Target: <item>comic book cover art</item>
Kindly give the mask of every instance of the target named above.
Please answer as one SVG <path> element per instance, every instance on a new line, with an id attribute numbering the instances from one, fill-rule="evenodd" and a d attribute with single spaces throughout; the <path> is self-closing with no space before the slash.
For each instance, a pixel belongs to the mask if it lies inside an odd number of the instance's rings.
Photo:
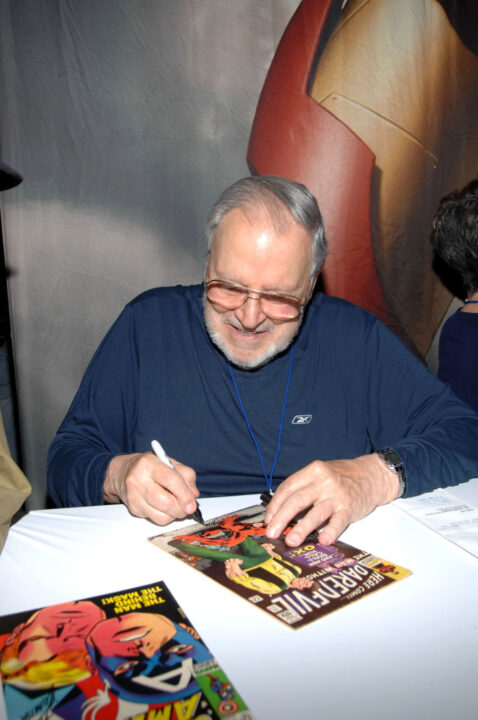
<path id="1" fill-rule="evenodd" d="M 2 697 L 8 720 L 126 720 L 255 720 L 231 683 L 163 582 L 111 594 L 59 604 L 0 618 L 0 662 Z M 0 703 L 0 718 L 4 716 Z"/>
<path id="2" fill-rule="evenodd" d="M 298 628 L 374 591 L 410 575 L 410 571 L 376 557 L 340 541 L 331 546 L 318 545 L 316 534 L 310 535 L 302 545 L 292 548 L 285 545 L 285 536 L 292 526 L 288 527 L 279 539 L 270 539 L 265 537 L 264 506 L 257 505 L 215 518 L 205 525 L 195 524 L 178 531 L 171 531 L 149 538 L 152 543 L 190 565 L 266 611 L 293 628 Z"/>

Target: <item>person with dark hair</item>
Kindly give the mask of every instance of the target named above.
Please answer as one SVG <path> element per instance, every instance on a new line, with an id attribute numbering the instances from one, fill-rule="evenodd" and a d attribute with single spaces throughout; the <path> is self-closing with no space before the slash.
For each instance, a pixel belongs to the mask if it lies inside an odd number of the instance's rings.
<path id="1" fill-rule="evenodd" d="M 266 536 L 276 538 L 299 512 L 302 518 L 286 536 L 287 545 L 295 546 L 320 527 L 319 543 L 330 546 L 350 523 L 403 494 L 411 495 L 478 477 L 478 416 L 426 369 L 376 317 L 345 301 L 313 292 L 328 249 L 318 203 L 305 186 L 279 177 L 245 177 L 223 192 L 206 221 L 209 250 L 204 284 L 152 289 L 128 304 L 99 347 L 49 451 L 48 486 L 51 497 L 59 506 L 124 502 L 131 513 L 162 525 L 195 512 L 197 496 L 230 495 L 275 491 L 266 511 Z M 151 440 L 158 439 L 172 458 L 172 468 L 151 452 Z"/>
<path id="2" fill-rule="evenodd" d="M 478 352 L 478 179 L 474 179 L 459 191 L 455 191 L 442 198 L 433 221 L 432 236 L 432 245 L 437 255 L 460 277 L 466 297 L 464 306 L 457 311 L 445 321 L 439 338 L 439 360 L 438 377 L 450 385 L 457 395 L 478 412 L 478 372 L 477 368 Z"/>

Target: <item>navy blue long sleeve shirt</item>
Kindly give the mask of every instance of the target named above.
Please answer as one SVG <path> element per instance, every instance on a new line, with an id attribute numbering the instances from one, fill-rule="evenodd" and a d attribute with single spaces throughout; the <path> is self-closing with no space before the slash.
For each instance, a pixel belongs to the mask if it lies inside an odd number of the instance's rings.
<path id="1" fill-rule="evenodd" d="M 62 506 L 101 504 L 104 478 L 109 461 L 118 454 L 149 451 L 153 437 L 160 441 L 168 455 L 194 468 L 201 496 L 263 492 L 267 487 L 257 449 L 250 435 L 230 375 L 226 360 L 210 341 L 203 321 L 202 286 L 159 288 L 145 292 L 128 304 L 100 345 L 88 367 L 75 398 L 48 452 L 48 488 L 52 500 Z M 478 475 L 478 416 L 422 365 L 376 317 L 345 301 L 318 294 L 309 306 L 300 332 L 295 340 L 291 378 L 282 434 L 282 445 L 274 475 L 274 487 L 291 474 L 316 459 L 326 460 L 352 458 L 383 448 L 393 447 L 403 459 L 407 478 L 407 495 L 414 495 L 436 487 L 456 484 Z M 255 371 L 234 370 L 243 403 L 263 455 L 266 470 L 270 473 L 278 442 L 278 433 L 289 364 L 288 351 Z"/>

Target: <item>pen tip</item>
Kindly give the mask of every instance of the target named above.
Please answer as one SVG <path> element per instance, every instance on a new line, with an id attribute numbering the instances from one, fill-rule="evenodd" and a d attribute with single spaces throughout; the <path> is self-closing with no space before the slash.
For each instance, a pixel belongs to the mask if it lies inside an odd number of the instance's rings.
<path id="1" fill-rule="evenodd" d="M 200 507 L 198 507 L 192 516 L 197 522 L 203 525 L 205 525 L 205 523 L 201 512 L 199 508 Z"/>

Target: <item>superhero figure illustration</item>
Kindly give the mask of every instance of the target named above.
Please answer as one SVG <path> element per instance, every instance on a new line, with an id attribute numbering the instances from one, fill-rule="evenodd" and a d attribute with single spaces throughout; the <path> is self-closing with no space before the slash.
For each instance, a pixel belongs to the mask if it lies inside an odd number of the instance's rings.
<path id="1" fill-rule="evenodd" d="M 226 682 L 221 681 L 219 677 L 208 674 L 210 681 L 210 689 L 217 693 L 222 700 L 232 700 L 235 694 L 234 690 L 230 684 Z"/>
<path id="2" fill-rule="evenodd" d="M 85 642 L 87 636 L 96 624 L 106 617 L 104 612 L 91 601 L 77 601 L 46 607 L 34 613 L 24 622 L 15 627 L 12 633 L 4 638 L 4 644 L 0 651 L 0 667 L 3 677 L 5 700 L 9 716 L 33 718 L 54 711 L 58 715 L 64 716 L 61 709 L 83 696 L 80 685 L 88 680 L 90 673 L 86 659 Z"/>
<path id="3" fill-rule="evenodd" d="M 136 714 L 152 705 L 160 707 L 189 698 L 200 690 L 193 671 L 194 664 L 213 659 L 192 628 L 175 623 L 161 614 L 149 612 L 134 612 L 108 619 L 103 611 L 91 601 L 80 601 L 45 608 L 35 613 L 25 622 L 18 625 L 11 634 L 0 637 L 0 660 L 8 717 L 35 719 L 49 716 L 68 719 L 116 717 L 119 709 L 128 715 Z M 136 703 L 134 713 L 127 711 L 128 703 Z"/>
<path id="4" fill-rule="evenodd" d="M 159 613 L 133 612 L 98 623 L 87 638 L 86 645 L 91 661 L 91 668 L 97 671 L 105 684 L 112 692 L 123 700 L 140 703 L 170 703 L 189 696 L 199 690 L 193 671 L 193 665 L 213 658 L 192 629 L 180 626 Z"/>
<path id="5" fill-rule="evenodd" d="M 439 199 L 476 175 L 478 140 L 475 127 L 478 110 L 478 4 L 446 0 L 303 0 L 281 39 L 262 90 L 250 136 L 247 158 L 252 174 L 274 174 L 304 183 L 316 196 L 323 215 L 330 251 L 322 275 L 324 291 L 351 301 L 375 313 L 420 355 L 425 356 L 453 296 L 434 272 L 430 236 L 432 221 Z"/>
<path id="6" fill-rule="evenodd" d="M 247 537 L 234 549 L 228 550 L 182 542 L 175 544 L 177 548 L 189 554 L 221 563 L 223 563 L 226 577 L 234 582 L 250 590 L 269 595 L 274 595 L 290 587 L 301 589 L 311 588 L 315 586 L 314 582 L 304 577 L 299 577 L 301 573 L 301 568 L 287 560 L 275 551 L 272 543 L 260 544 L 251 537 Z"/>
<path id="7" fill-rule="evenodd" d="M 176 539 L 185 542 L 192 542 L 197 541 L 206 546 L 233 546 L 238 544 L 244 540 L 248 536 L 265 536 L 265 524 L 263 520 L 259 521 L 249 522 L 244 520 L 237 514 L 222 517 L 218 524 L 211 528 L 207 528 L 194 533 L 182 535 L 178 535 Z"/>

